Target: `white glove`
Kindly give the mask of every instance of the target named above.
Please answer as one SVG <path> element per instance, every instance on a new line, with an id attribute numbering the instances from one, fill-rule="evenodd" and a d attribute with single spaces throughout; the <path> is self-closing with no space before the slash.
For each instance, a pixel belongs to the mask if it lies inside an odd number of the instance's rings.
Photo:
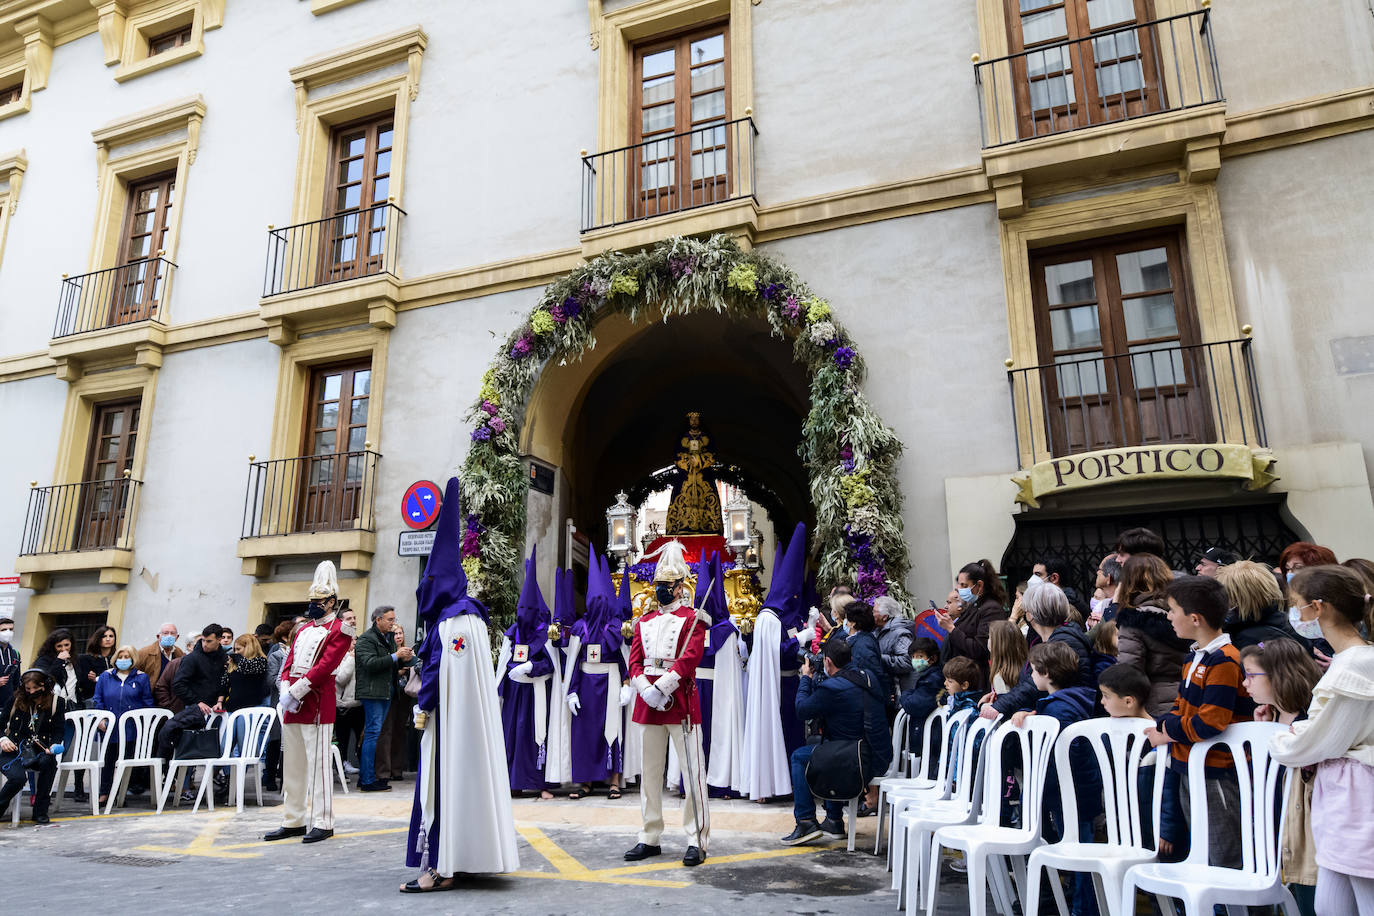
<path id="1" fill-rule="evenodd" d="M 648 706 L 657 710 L 662 711 L 666 709 L 670 699 L 655 685 L 650 685 L 640 692 L 640 696 Z"/>
<path id="2" fill-rule="evenodd" d="M 815 631 L 813 627 L 808 627 L 798 632 L 796 637 L 800 646 L 809 646 L 815 637 Z"/>
<path id="3" fill-rule="evenodd" d="M 416 729 L 423 729 L 428 717 L 428 713 L 422 709 L 417 705 L 413 711 L 413 724 Z"/>
<path id="4" fill-rule="evenodd" d="M 737 648 L 740 659 L 742 663 L 747 662 L 749 657 L 749 651 L 748 647 L 741 636 L 737 638 Z"/>
<path id="5" fill-rule="evenodd" d="M 634 689 L 628 684 L 623 684 L 620 691 L 619 698 L 619 704 L 622 708 L 632 702 L 635 695 Z"/>
<path id="6" fill-rule="evenodd" d="M 302 707 L 302 701 L 287 691 L 281 698 L 280 705 L 283 713 L 295 713 Z"/>
<path id="7" fill-rule="evenodd" d="M 527 661 L 518 665 L 514 668 L 510 670 L 509 675 L 512 680 L 524 683 L 531 683 L 533 678 L 529 677 L 533 667 L 533 662 Z"/>
<path id="8" fill-rule="evenodd" d="M 576 693 L 572 693 L 567 696 L 566 702 L 569 709 L 573 715 L 577 715 L 580 711 L 581 706 L 579 697 Z"/>
<path id="9" fill-rule="evenodd" d="M 313 687 L 307 678 L 301 678 L 291 684 L 288 690 L 289 695 L 299 702 L 304 700 Z"/>

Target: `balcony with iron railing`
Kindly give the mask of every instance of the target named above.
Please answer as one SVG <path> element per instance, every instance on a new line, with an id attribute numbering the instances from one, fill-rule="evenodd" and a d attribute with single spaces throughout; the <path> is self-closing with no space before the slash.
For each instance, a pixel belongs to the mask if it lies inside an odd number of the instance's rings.
<path id="1" fill-rule="evenodd" d="M 355 317 L 379 327 L 394 327 L 394 306 L 398 297 L 400 228 L 405 211 L 390 201 L 286 227 L 269 226 L 260 314 L 273 327 L 291 326 L 338 317 Z"/>
<path id="2" fill-rule="evenodd" d="M 1126 354 L 1091 358 L 1066 358 L 1050 364 L 1008 370 L 1008 384 L 1014 417 L 1019 465 L 1022 469 L 1047 460 L 1105 449 L 1169 444 L 1220 443 L 1267 448 L 1267 433 L 1253 359 L 1250 337 L 1195 345 L 1145 345 Z"/>
<path id="3" fill-rule="evenodd" d="M 375 494 L 380 454 L 370 449 L 370 442 L 365 450 L 260 461 L 250 456 L 238 556 L 242 559 L 245 575 L 266 576 L 274 558 L 340 553 L 342 569 L 368 569 L 375 546 Z"/>
<path id="4" fill-rule="evenodd" d="M 46 589 L 50 575 L 64 572 L 99 571 L 101 583 L 127 584 L 132 563 L 133 539 L 142 483 L 126 473 L 122 478 L 86 481 L 43 487 L 32 484 L 15 568 L 27 588 Z"/>
<path id="5" fill-rule="evenodd" d="M 752 218 L 745 212 L 756 209 L 755 142 L 758 131 L 751 116 L 657 137 L 617 149 L 582 155 L 581 228 L 586 246 L 588 234 L 626 236 L 634 233 L 635 225 L 660 217 L 690 213 L 703 215 L 701 228 L 673 234 L 694 234 L 698 231 L 719 230 L 722 214 L 726 221 Z M 704 211 L 715 207 L 714 219 Z"/>
<path id="6" fill-rule="evenodd" d="M 72 378 L 80 374 L 79 363 L 123 356 L 132 357 L 138 365 L 161 365 L 161 347 L 165 342 L 166 315 L 176 265 L 158 252 L 157 256 L 74 276 L 64 275 L 49 353 L 66 371 L 58 374 Z"/>

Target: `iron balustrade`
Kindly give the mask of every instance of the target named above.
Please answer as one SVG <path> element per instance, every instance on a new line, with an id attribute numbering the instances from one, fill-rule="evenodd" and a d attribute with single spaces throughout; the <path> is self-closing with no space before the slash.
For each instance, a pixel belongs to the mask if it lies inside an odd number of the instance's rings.
<path id="1" fill-rule="evenodd" d="M 755 197 L 755 160 L 754 139 L 758 133 L 751 116 L 675 134 L 655 137 L 623 148 L 582 156 L 581 227 L 582 232 L 735 200 Z"/>
<path id="2" fill-rule="evenodd" d="M 52 337 L 58 338 L 159 317 L 159 310 L 166 303 L 175 264 L 162 256 L 132 261 L 120 266 L 63 278 L 58 311 Z"/>
<path id="3" fill-rule="evenodd" d="M 978 89 L 983 148 L 989 148 L 1092 126 L 1215 103 L 1224 99 L 1211 28 L 1209 8 L 1189 13 L 1095 32 L 1088 37 L 1039 45 L 1015 54 L 975 63 L 975 82 Z"/>
<path id="4" fill-rule="evenodd" d="M 1020 466 L 1099 449 L 1171 443 L 1221 443 L 1267 447 L 1267 433 L 1249 338 L 1193 345 L 1143 345 L 1126 354 L 1088 358 L 1068 358 L 1052 363 L 1007 371 Z"/>
<path id="5" fill-rule="evenodd" d="M 27 555 L 110 549 L 132 550 L 141 480 L 126 477 L 110 480 L 98 480 L 31 488 L 19 554 Z"/>
<path id="6" fill-rule="evenodd" d="M 374 498 L 379 452 L 366 450 L 251 462 L 245 496 L 241 538 L 281 536 L 309 532 L 375 530 Z"/>
<path id="7" fill-rule="evenodd" d="M 263 296 L 267 297 L 380 274 L 398 275 L 400 219 L 406 212 L 390 202 L 345 212 L 321 219 L 282 228 L 270 227 Z"/>

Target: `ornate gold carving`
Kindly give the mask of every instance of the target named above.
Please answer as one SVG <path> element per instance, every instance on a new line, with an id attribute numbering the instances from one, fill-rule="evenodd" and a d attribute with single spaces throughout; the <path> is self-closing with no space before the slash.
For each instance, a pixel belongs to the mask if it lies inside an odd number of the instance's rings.
<path id="1" fill-rule="evenodd" d="M 676 465 L 688 475 L 671 503 L 666 516 L 665 526 L 668 535 L 722 534 L 722 511 L 718 494 L 713 483 L 704 476 L 703 472 L 716 464 L 715 455 L 707 450 L 710 440 L 700 429 L 700 412 L 688 412 L 689 430 L 681 440 L 682 451 L 678 453 Z"/>

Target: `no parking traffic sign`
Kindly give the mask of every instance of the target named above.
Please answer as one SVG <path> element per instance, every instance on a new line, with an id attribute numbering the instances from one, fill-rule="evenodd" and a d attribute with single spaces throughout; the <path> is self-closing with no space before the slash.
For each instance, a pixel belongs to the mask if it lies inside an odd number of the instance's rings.
<path id="1" fill-rule="evenodd" d="M 402 498 L 402 514 L 404 523 L 411 529 L 420 530 L 427 528 L 434 523 L 439 513 L 443 495 L 436 483 L 425 480 L 414 482 L 407 490 Z"/>

